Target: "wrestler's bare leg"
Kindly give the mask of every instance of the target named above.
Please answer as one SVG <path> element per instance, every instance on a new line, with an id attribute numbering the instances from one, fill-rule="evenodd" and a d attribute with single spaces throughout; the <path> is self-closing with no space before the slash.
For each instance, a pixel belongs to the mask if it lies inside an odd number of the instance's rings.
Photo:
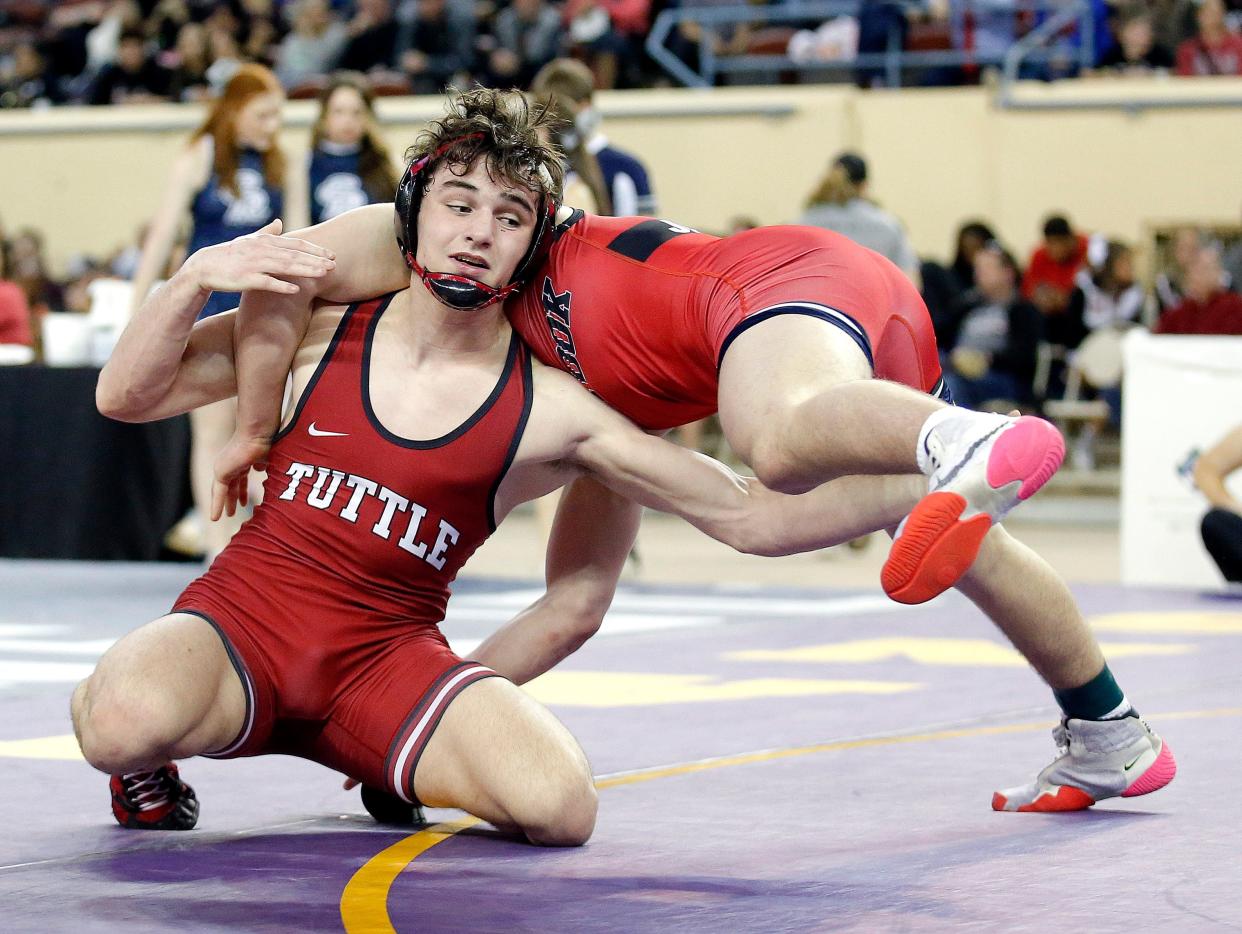
<path id="1" fill-rule="evenodd" d="M 859 346 L 842 329 L 814 317 L 791 314 L 775 316 L 743 332 L 729 347 L 720 370 L 719 407 L 722 429 L 732 449 L 752 468 L 764 485 L 787 492 L 802 492 L 834 478 L 850 474 L 919 473 L 915 452 L 920 431 L 929 416 L 946 405 L 941 401 L 903 385 L 872 379 L 871 367 Z"/>
<path id="2" fill-rule="evenodd" d="M 71 702 L 72 723 L 84 756 L 92 766 L 110 775 L 156 768 L 170 761 L 225 747 L 238 736 L 244 723 L 246 704 L 242 684 L 216 631 L 200 617 L 172 613 L 128 634 L 106 652 L 91 675 L 76 687 Z"/>
<path id="3" fill-rule="evenodd" d="M 1007 533 L 1002 526 L 994 526 L 985 538 L 975 563 L 955 586 L 985 613 L 1052 688 L 1059 690 L 1083 685 L 1100 672 L 1105 660 L 1099 645 L 1081 613 L 1065 581 L 1043 558 Z"/>
<path id="4" fill-rule="evenodd" d="M 583 845 L 593 832 L 597 808 L 597 798 L 588 761 L 576 740 L 549 711 L 512 683 L 500 678 L 487 678 L 468 687 L 452 702 L 420 758 L 413 781 L 418 799 L 428 806 L 461 808 L 504 829 L 523 832 L 533 843 L 552 846 Z"/>

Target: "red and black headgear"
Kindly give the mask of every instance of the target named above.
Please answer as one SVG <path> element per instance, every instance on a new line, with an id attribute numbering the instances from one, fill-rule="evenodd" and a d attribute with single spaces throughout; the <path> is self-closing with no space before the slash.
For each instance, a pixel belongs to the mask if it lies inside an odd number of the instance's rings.
<path id="1" fill-rule="evenodd" d="M 551 235 L 559 205 L 553 194 L 541 189 L 531 241 L 527 250 L 515 268 L 511 281 L 497 289 L 466 276 L 426 270 L 419 265 L 416 258 L 418 240 L 417 229 L 419 210 L 437 160 L 452 148 L 462 143 L 482 138 L 484 134 L 478 133 L 447 142 L 432 152 L 412 162 L 406 169 L 397 187 L 395 198 L 395 229 L 397 241 L 408 267 L 414 271 L 437 299 L 453 308 L 464 310 L 478 309 L 507 298 L 525 283 L 526 279 L 543 261 L 551 244 Z"/>

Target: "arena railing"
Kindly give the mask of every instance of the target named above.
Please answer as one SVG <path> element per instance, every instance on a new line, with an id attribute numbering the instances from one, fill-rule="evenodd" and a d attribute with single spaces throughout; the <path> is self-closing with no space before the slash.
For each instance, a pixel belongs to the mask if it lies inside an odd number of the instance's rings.
<path id="1" fill-rule="evenodd" d="M 1148 109 L 1179 108 L 1236 108 L 1242 105 L 1242 94 L 1208 96 L 1196 93 L 1172 95 L 1166 93 L 1150 96 L 1109 93 L 1110 87 L 1105 83 L 1084 96 L 1080 90 L 1071 97 L 1060 95 L 1048 87 L 1033 87 L 1028 83 L 1019 88 L 1029 59 L 1047 57 L 1049 46 L 1077 21 L 1082 32 L 1081 48 L 1088 51 L 1094 44 L 1094 23 L 1092 17 L 1084 12 L 1085 4 L 1076 3 L 1056 13 L 1014 44 L 1004 56 L 996 99 L 998 107 L 1014 110 L 1119 110 L 1137 114 Z M 1089 67 L 1091 62 L 1083 61 L 1084 67 Z"/>
<path id="2" fill-rule="evenodd" d="M 1017 48 L 1011 48 L 1008 55 L 984 56 L 972 50 L 908 51 L 902 47 L 901 31 L 894 26 L 889 32 L 885 51 L 860 54 L 850 59 L 802 61 L 780 54 L 750 54 L 720 55 L 712 48 L 717 28 L 747 24 L 822 23 L 841 15 L 856 16 L 862 4 L 859 0 L 810 0 L 773 6 L 733 5 L 664 10 L 658 15 L 646 40 L 646 52 L 671 76 L 687 87 L 713 87 L 721 75 L 745 72 L 762 73 L 844 71 L 860 69 L 882 70 L 888 87 L 900 87 L 903 72 L 908 69 L 965 66 L 1002 68 Z M 1052 15 L 1027 36 L 1035 41 L 1024 41 L 1014 69 L 1072 55 L 1081 68 L 1091 67 L 1094 44 L 1094 26 L 1089 4 L 1083 0 L 1047 0 L 1019 6 L 1022 12 L 1049 11 Z M 702 27 L 697 47 L 699 66 L 696 71 L 669 48 L 666 42 L 679 24 L 690 22 Z M 1077 37 L 1069 51 L 1064 48 L 1064 33 L 1076 30 Z M 918 7 L 915 3 L 899 5 Z"/>

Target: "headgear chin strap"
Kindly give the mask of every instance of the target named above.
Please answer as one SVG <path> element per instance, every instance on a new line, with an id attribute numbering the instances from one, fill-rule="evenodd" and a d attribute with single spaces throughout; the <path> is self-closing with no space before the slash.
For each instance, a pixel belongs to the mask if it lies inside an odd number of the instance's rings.
<path id="1" fill-rule="evenodd" d="M 436 159 L 461 142 L 482 138 L 483 134 L 474 134 L 447 142 L 431 153 L 411 163 L 406 169 L 397 187 L 394 218 L 396 238 L 407 265 L 421 280 L 430 292 L 442 303 L 459 310 L 475 310 L 506 299 L 524 284 L 528 275 L 538 267 L 546 255 L 551 243 L 551 233 L 558 205 L 553 197 L 546 193 L 541 194 L 530 244 L 515 269 L 511 281 L 498 289 L 466 276 L 426 270 L 416 261 L 418 213 L 429 181 L 427 173 Z"/>

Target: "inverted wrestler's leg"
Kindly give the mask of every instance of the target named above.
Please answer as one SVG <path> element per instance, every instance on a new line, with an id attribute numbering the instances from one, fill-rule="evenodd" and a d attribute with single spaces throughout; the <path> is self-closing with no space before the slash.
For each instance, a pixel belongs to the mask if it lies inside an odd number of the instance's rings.
<path id="1" fill-rule="evenodd" d="M 187 614 L 170 614 L 126 635 L 106 652 L 91 675 L 77 686 L 71 701 L 71 716 L 83 755 L 92 766 L 108 774 L 118 774 L 159 767 L 169 761 L 224 747 L 240 733 L 245 718 L 245 697 L 242 685 L 217 632 L 204 620 Z"/>
<path id="2" fill-rule="evenodd" d="M 582 845 L 590 837 L 595 823 L 597 799 L 588 762 L 578 742 L 549 711 L 512 683 L 500 678 L 488 678 L 470 685 L 452 702 L 420 758 L 414 777 L 414 789 L 420 801 L 428 806 L 461 808 L 504 829 L 519 830 L 535 844 L 558 846 Z"/>
<path id="3" fill-rule="evenodd" d="M 767 486 L 789 492 L 801 492 L 833 478 L 851 474 L 919 473 L 915 452 L 920 431 L 929 416 L 946 403 L 904 385 L 872 379 L 871 365 L 857 343 L 839 327 L 808 315 L 789 314 L 772 317 L 746 330 L 729 346 L 720 368 L 719 407 L 722 427 L 729 444 Z"/>

